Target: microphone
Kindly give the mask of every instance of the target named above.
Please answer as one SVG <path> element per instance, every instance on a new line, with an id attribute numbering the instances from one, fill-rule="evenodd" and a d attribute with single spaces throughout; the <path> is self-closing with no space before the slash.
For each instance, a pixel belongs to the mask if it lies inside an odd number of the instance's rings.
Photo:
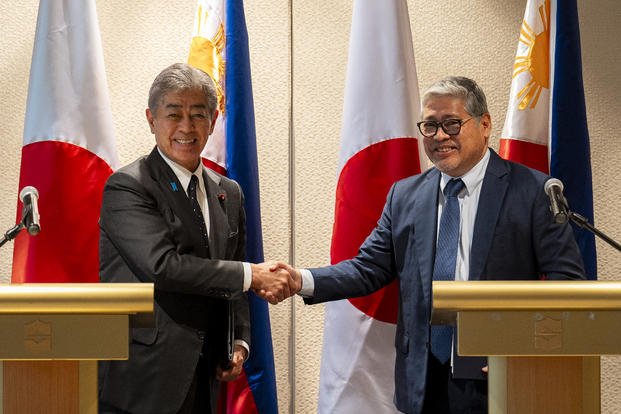
<path id="1" fill-rule="evenodd" d="M 22 220 L 25 227 L 30 235 L 33 236 L 37 235 L 40 231 L 40 219 L 37 201 L 39 195 L 37 189 L 31 186 L 26 186 L 20 191 L 19 197 L 24 206 L 22 216 Z"/>
<path id="2" fill-rule="evenodd" d="M 551 178 L 544 183 L 544 190 L 550 200 L 550 211 L 552 212 L 555 222 L 559 224 L 563 224 L 567 222 L 569 218 L 567 210 L 567 203 L 565 198 L 563 195 L 563 184 L 559 179 Z"/>

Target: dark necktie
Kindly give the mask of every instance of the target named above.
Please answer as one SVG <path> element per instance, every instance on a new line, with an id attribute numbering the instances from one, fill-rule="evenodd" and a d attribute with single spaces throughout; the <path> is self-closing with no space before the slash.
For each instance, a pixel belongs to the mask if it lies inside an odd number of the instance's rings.
<path id="1" fill-rule="evenodd" d="M 439 281 L 454 280 L 458 247 L 459 237 L 460 211 L 457 196 L 465 185 L 461 179 L 451 179 L 444 188 L 444 193 L 446 200 L 442 213 L 435 256 L 433 276 L 433 281 Z M 445 363 L 450 358 L 453 332 L 453 327 L 448 325 L 434 325 L 431 329 L 431 350 L 433 354 L 441 363 Z"/>
<path id="2" fill-rule="evenodd" d="M 197 199 L 197 195 L 196 191 L 198 182 L 198 178 L 196 175 L 192 175 L 187 191 L 189 199 L 195 215 L 196 220 L 203 237 L 204 242 L 207 249 L 208 249 L 208 235 L 204 218 L 200 205 Z"/>

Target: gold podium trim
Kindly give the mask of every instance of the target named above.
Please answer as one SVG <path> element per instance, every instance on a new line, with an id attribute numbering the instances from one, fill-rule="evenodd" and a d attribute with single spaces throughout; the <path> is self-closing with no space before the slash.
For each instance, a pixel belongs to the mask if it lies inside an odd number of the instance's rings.
<path id="1" fill-rule="evenodd" d="M 467 311 L 535 311 L 540 310 L 555 311 L 586 311 L 621 310 L 621 282 L 597 281 L 441 281 L 432 283 L 433 300 L 432 323 L 437 324 L 455 324 L 457 313 Z"/>
<path id="2" fill-rule="evenodd" d="M 559 310 L 621 310 L 621 282 L 603 281 L 446 281 L 442 282 L 433 282 L 433 299 L 434 309 L 445 311 L 476 310 L 531 310 L 538 309 Z"/>
<path id="3" fill-rule="evenodd" d="M 10 284 L 0 285 L 0 314 L 126 314 L 149 313 L 153 312 L 153 301 L 154 289 L 153 284 L 138 283 L 30 283 L 28 284 Z"/>

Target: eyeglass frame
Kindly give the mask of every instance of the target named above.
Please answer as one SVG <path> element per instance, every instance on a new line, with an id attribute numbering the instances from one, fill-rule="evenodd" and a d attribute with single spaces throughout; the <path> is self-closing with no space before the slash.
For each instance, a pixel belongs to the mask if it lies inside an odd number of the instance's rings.
<path id="1" fill-rule="evenodd" d="M 453 136 L 458 135 L 461 131 L 462 126 L 470 120 L 477 117 L 473 116 L 464 120 L 456 118 L 449 118 L 444 120 L 440 122 L 431 120 L 421 121 L 416 124 L 420 132 L 424 137 L 428 138 L 432 138 L 436 136 L 440 128 L 442 128 L 443 132 L 449 136 Z M 443 123 L 448 121 L 459 121 L 459 129 L 456 134 L 451 134 L 446 130 Z M 435 132 L 431 135 L 427 135 L 422 131 L 421 126 L 424 123 L 433 123 L 435 126 Z"/>

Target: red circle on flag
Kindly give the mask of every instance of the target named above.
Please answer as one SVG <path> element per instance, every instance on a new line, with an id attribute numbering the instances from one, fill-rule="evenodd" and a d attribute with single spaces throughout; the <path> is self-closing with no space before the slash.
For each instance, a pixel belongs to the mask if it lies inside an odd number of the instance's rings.
<path id="1" fill-rule="evenodd" d="M 388 191 L 395 181 L 421 172 L 418 148 L 418 140 L 414 138 L 399 138 L 385 140 L 371 145 L 354 154 L 345 164 L 340 175 L 336 192 L 335 215 L 331 252 L 331 262 L 335 263 L 355 257 L 361 245 L 376 225 L 382 211 Z M 361 298 L 350 299 L 351 303 L 362 312 L 378 320 L 396 324 L 398 308 L 398 283 L 396 281 L 372 294 Z"/>

